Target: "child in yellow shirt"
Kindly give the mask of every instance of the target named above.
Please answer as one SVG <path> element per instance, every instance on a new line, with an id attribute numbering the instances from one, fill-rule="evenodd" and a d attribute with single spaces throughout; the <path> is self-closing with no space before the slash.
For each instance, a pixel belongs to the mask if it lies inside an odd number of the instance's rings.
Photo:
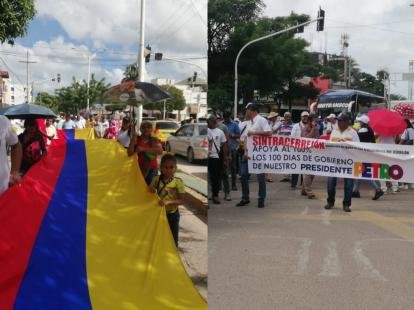
<path id="1" fill-rule="evenodd" d="M 153 178 L 149 188 L 150 191 L 157 194 L 160 200 L 159 201 L 160 206 L 165 206 L 166 211 L 169 224 L 176 246 L 178 247 L 179 222 L 180 218 L 178 207 L 182 202 L 182 196 L 185 192 L 184 184 L 182 180 L 174 176 L 177 168 L 177 161 L 173 154 L 165 154 L 161 159 L 160 168 L 161 174 Z"/>

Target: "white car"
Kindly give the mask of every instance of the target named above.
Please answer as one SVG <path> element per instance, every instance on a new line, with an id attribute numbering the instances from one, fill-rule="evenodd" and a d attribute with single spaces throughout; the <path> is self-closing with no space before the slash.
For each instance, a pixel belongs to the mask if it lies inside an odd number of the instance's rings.
<path id="1" fill-rule="evenodd" d="M 206 160 L 208 157 L 208 150 L 207 127 L 207 123 L 189 123 L 182 126 L 174 133 L 170 134 L 168 138 L 165 146 L 165 150 L 176 154 L 181 155 L 186 157 L 188 162 L 192 163 L 196 160 Z"/>

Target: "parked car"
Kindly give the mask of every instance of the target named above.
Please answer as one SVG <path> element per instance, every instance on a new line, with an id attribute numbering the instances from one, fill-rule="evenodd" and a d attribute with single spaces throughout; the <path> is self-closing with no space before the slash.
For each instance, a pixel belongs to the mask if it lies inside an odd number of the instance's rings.
<path id="1" fill-rule="evenodd" d="M 171 133 L 173 133 L 180 127 L 179 124 L 174 121 L 162 120 L 151 121 L 153 128 L 153 136 L 160 140 L 164 148 L 168 137 Z"/>
<path id="2" fill-rule="evenodd" d="M 208 150 L 207 127 L 207 123 L 195 123 L 193 124 L 185 124 L 178 129 L 175 133 L 171 134 L 168 138 L 165 146 L 165 150 L 176 154 L 181 155 L 186 157 L 188 162 L 192 163 L 196 160 L 206 160 L 208 157 Z"/>

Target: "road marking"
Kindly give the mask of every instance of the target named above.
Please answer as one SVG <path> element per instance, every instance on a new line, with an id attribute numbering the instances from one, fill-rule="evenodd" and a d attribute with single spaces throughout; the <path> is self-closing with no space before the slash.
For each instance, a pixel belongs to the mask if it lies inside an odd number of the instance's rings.
<path id="1" fill-rule="evenodd" d="M 306 271 L 308 267 L 309 261 L 309 257 L 310 247 L 312 243 L 311 239 L 304 239 L 302 242 L 298 252 L 298 262 L 295 274 L 299 275 L 303 275 Z"/>
<path id="2" fill-rule="evenodd" d="M 387 281 L 387 279 L 376 269 L 375 269 L 370 260 L 364 253 L 362 247 L 362 245 L 363 241 L 357 241 L 354 245 L 352 252 L 354 258 L 356 262 L 362 269 L 364 274 L 368 277 L 374 280 L 382 281 L 383 282 Z"/>
<path id="3" fill-rule="evenodd" d="M 299 214 L 303 215 L 307 215 L 309 210 L 309 206 L 305 206 L 304 210 Z"/>
<path id="4" fill-rule="evenodd" d="M 330 211 L 325 209 L 321 209 L 321 212 L 320 210 L 322 217 L 322 223 L 325 225 L 331 225 L 330 218 L 331 213 Z"/>
<path id="5" fill-rule="evenodd" d="M 337 249 L 337 245 L 335 241 L 331 241 L 326 244 L 327 254 L 327 255 L 324 259 L 322 269 L 322 271 L 318 274 L 322 276 L 332 277 L 336 277 L 340 275 L 341 274 L 341 270 Z"/>
<path id="6" fill-rule="evenodd" d="M 358 217 L 358 219 L 367 221 L 380 227 L 387 231 L 392 233 L 404 239 L 409 240 L 414 240 L 414 227 L 405 224 L 392 217 L 387 217 L 374 212 L 366 211 L 357 211 L 352 215 Z"/>

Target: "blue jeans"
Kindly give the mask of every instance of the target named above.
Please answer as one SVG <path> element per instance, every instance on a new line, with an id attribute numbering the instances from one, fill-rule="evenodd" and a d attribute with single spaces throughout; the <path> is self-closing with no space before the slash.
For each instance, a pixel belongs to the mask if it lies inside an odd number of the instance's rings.
<path id="1" fill-rule="evenodd" d="M 376 190 L 380 190 L 381 188 L 380 182 L 376 180 L 371 180 L 359 179 L 355 179 L 354 182 L 353 188 L 353 192 L 358 192 L 361 181 L 364 181 L 368 183 L 372 188 Z"/>
<path id="2" fill-rule="evenodd" d="M 242 190 L 242 200 L 248 201 L 249 200 L 249 185 L 248 174 L 249 176 L 248 167 L 248 162 L 246 159 L 242 158 L 240 162 L 240 171 Z M 258 196 L 259 200 L 264 200 L 266 197 L 266 188 L 265 175 L 266 174 L 262 173 L 261 174 L 257 174 L 257 178 L 259 187 L 259 191 Z"/>
<path id="3" fill-rule="evenodd" d="M 354 179 L 344 178 L 344 193 L 343 206 L 351 206 L 352 193 L 353 189 L 353 185 Z M 328 196 L 327 200 L 328 204 L 333 205 L 334 205 L 335 201 L 336 190 L 337 178 L 335 177 L 328 177 L 327 186 Z"/>

